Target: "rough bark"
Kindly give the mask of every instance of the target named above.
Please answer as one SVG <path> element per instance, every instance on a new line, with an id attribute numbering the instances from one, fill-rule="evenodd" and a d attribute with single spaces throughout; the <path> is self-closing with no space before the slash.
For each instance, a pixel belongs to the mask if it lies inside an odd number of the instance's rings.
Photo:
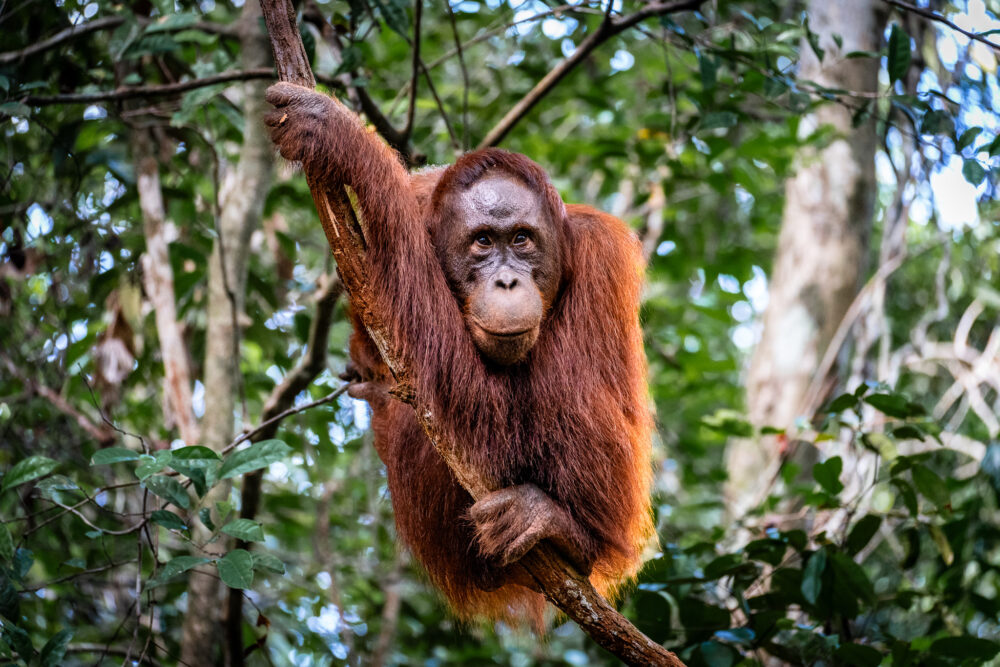
<path id="1" fill-rule="evenodd" d="M 448 442 L 439 428 L 432 410 L 414 393 L 410 371 L 403 362 L 397 342 L 388 337 L 386 328 L 371 305 L 371 287 L 360 259 L 362 246 L 351 223 L 351 207 L 344 188 L 332 188 L 328 191 L 307 172 L 306 177 L 322 224 L 353 308 L 372 337 L 397 384 L 392 395 L 413 405 L 419 423 L 460 484 L 475 498 L 481 498 L 493 490 L 477 471 L 469 467 L 462 457 L 461 443 Z M 519 561 L 548 600 L 572 619 L 600 645 L 629 665 L 662 665 L 677 667 L 684 665 L 675 655 L 644 635 L 602 597 L 597 592 L 588 579 L 569 566 L 551 546 L 543 543 L 537 546 Z M 315 83 L 298 30 L 294 9 L 288 0 L 261 0 L 275 58 L 275 65 L 281 80 L 312 87 Z"/>
<path id="2" fill-rule="evenodd" d="M 207 408 L 202 425 L 202 445 L 221 451 L 232 439 L 237 396 L 239 392 L 239 320 L 244 306 L 250 234 L 260 222 L 264 198 L 271 178 L 273 154 L 261 120 L 264 107 L 263 96 L 267 83 L 256 81 L 244 84 L 244 138 L 237 166 L 224 175 L 219 195 L 218 238 L 210 258 L 204 381 Z M 180 662 L 193 667 L 207 667 L 218 664 L 223 643 L 219 610 L 223 608 L 219 580 L 206 572 L 190 577 Z M 248 2 L 244 5 L 237 30 L 240 37 L 242 65 L 247 69 L 269 65 L 267 37 L 260 27 L 260 10 L 256 3 Z M 228 498 L 228 484 L 218 484 L 203 501 L 203 506 L 213 507 L 216 501 Z M 209 531 L 199 523 L 193 536 L 196 543 L 203 543 Z M 220 541 L 206 547 L 214 554 L 221 555 L 225 545 Z"/>
<path id="3" fill-rule="evenodd" d="M 748 416 L 755 426 L 792 427 L 796 419 L 817 406 L 805 406 L 803 401 L 820 361 L 859 288 L 864 269 L 871 224 L 876 183 L 874 177 L 875 127 L 871 120 L 853 129 L 851 108 L 829 102 L 802 120 L 802 132 L 810 132 L 823 125 L 831 125 L 839 137 L 821 151 L 805 151 L 795 176 L 786 183 L 786 199 L 762 335 L 752 357 L 746 382 Z M 845 59 L 843 55 L 852 51 L 878 51 L 880 27 L 874 0 L 846 0 L 842 2 L 811 0 L 807 9 L 812 30 L 818 33 L 825 56 L 821 63 L 806 39 L 802 44 L 799 77 L 830 87 L 873 93 L 877 87 L 878 61 L 874 59 Z M 728 455 L 730 507 L 758 498 L 754 491 L 779 455 L 776 438 L 732 442 Z M 834 366 L 829 377 L 817 379 L 829 389 L 838 370 Z M 833 35 L 842 37 L 842 47 L 836 45 Z M 737 515 L 746 507 L 735 507 Z"/>
<path id="4" fill-rule="evenodd" d="M 166 236 L 166 215 L 154 142 L 149 130 L 136 128 L 132 136 L 132 148 L 136 171 L 138 197 L 143 219 L 146 252 L 142 257 L 143 287 L 153 308 L 160 350 L 164 368 L 164 386 L 167 406 L 182 440 L 188 445 L 198 444 L 199 428 L 192 407 L 192 379 L 187 348 L 184 342 L 182 327 L 178 320 L 174 289 L 174 277 L 168 254 L 168 240 Z"/>

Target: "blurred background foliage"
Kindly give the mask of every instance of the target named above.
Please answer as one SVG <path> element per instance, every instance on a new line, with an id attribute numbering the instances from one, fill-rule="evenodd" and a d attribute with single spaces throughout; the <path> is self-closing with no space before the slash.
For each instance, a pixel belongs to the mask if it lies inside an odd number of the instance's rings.
<path id="1" fill-rule="evenodd" d="M 996 2 L 871 3 L 880 25 L 876 49 L 850 54 L 880 70 L 877 94 L 823 87 L 796 75 L 803 50 L 821 51 L 816 20 L 804 3 L 717 0 L 692 11 L 660 13 L 603 42 L 504 134 L 501 146 L 530 156 L 547 170 L 566 201 L 591 203 L 631 222 L 650 259 L 642 313 L 656 416 L 656 506 L 660 543 L 620 607 L 639 628 L 692 664 L 911 665 L 983 664 L 1000 652 L 1000 236 L 997 48 L 1000 10 Z M 283 407 L 328 397 L 340 387 L 349 325 L 305 179 L 289 167 L 243 150 L 256 117 L 246 109 L 272 75 L 246 63 L 262 24 L 241 4 L 219 1 L 4 0 L 0 7 L 0 405 L 0 664 L 194 664 L 182 657 L 185 616 L 204 616 L 218 631 L 197 664 L 617 665 L 573 625 L 556 618 L 544 640 L 510 628 L 458 624 L 411 560 L 397 550 L 383 467 L 371 447 L 365 406 L 343 396 L 285 417 L 275 434 L 252 445 L 183 441 L 165 367 L 180 364 L 196 425 L 212 413 L 218 394 L 204 379 L 211 317 L 234 318 L 239 339 L 233 437 L 278 414 L 267 407 L 315 341 L 319 309 L 331 318 L 319 341 L 328 352 Z M 478 144 L 535 85 L 597 30 L 609 8 L 596 2 L 427 2 L 419 25 L 421 76 L 412 77 L 415 7 L 401 0 L 300 3 L 301 32 L 322 85 L 355 106 L 417 164 L 443 164 Z M 877 285 L 852 313 L 819 409 L 789 424 L 752 424 L 744 414 L 747 358 L 761 336 L 789 180 L 806 154 L 819 155 L 839 137 L 836 130 L 804 121 L 822 104 L 849 108 L 857 129 L 870 123 L 875 154 L 874 211 L 857 285 Z M 242 159 L 274 172 L 258 210 L 246 214 L 246 292 L 222 315 L 210 309 L 210 274 L 224 206 L 256 189 L 233 175 Z M 747 511 L 733 512 L 725 494 L 727 441 L 749 438 L 779 452 L 782 465 L 760 472 Z M 246 591 L 236 604 L 191 608 L 188 586 L 200 576 Z M 155 278 L 170 273 L 181 349 L 165 347 Z M 152 158 L 162 200 L 161 220 L 143 204 L 141 159 Z M 259 509 L 247 514 L 246 473 L 263 472 Z M 167 250 L 158 266 L 151 250 L 153 231 Z M 643 6 L 629 0 L 609 10 L 624 17 Z M 806 464 L 789 453 L 799 448 L 817 452 Z M 977 39 L 920 13 L 944 16 Z M 215 85 L 184 85 L 222 74 Z"/>

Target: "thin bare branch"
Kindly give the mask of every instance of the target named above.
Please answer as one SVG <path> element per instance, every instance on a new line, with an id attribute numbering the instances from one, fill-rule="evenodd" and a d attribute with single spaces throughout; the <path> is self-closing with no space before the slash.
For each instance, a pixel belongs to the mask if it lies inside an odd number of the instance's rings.
<path id="1" fill-rule="evenodd" d="M 920 7 L 898 0 L 883 0 L 885 3 L 902 10 L 942 24 L 957 32 L 962 34 L 970 39 L 984 44 L 1000 54 L 1000 44 L 987 39 L 979 33 L 972 32 L 962 28 L 944 16 L 928 9 Z"/>
<path id="2" fill-rule="evenodd" d="M 571 56 L 557 65 L 536 84 L 520 101 L 515 104 L 494 128 L 489 131 L 478 147 L 483 148 L 498 145 L 518 122 L 545 96 L 570 72 L 600 46 L 616 35 L 650 17 L 697 9 L 706 0 L 679 0 L 674 2 L 651 2 L 642 9 L 616 20 L 608 14 L 596 29 L 582 41 Z"/>
<path id="3" fill-rule="evenodd" d="M 45 106 L 59 104 L 89 104 L 112 101 L 119 101 L 131 99 L 170 96 L 213 85 L 258 79 L 272 79 L 276 78 L 273 68 L 255 68 L 244 70 L 240 70 L 168 84 L 128 87 L 94 93 L 77 93 L 47 96 L 27 96 L 19 100 L 30 106 Z M 319 80 L 326 85 L 337 86 L 337 82 L 330 78 L 320 76 Z"/>
<path id="4" fill-rule="evenodd" d="M 67 28 L 46 39 L 35 43 L 23 49 L 0 53 L 0 64 L 9 64 L 52 49 L 68 41 L 94 32 L 116 28 L 124 23 L 126 17 L 123 15 L 102 17 L 91 21 Z M 197 23 L 178 26 L 177 30 L 184 29 L 195 29 L 214 34 L 230 36 L 236 34 L 230 25 L 208 22 L 195 22 Z M 148 25 L 154 21 L 140 18 L 137 22 L 141 25 Z"/>
<path id="5" fill-rule="evenodd" d="M 413 53 L 409 103 L 406 123 L 403 134 L 408 140 L 412 135 L 418 92 L 418 81 L 420 73 L 421 60 L 420 55 L 421 38 L 422 0 L 415 0 L 414 13 L 414 34 L 412 44 Z"/>

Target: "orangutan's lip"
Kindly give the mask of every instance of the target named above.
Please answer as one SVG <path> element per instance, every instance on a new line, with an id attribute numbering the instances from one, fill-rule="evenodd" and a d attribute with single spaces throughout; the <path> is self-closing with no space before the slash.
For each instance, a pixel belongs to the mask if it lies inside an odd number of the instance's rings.
<path id="1" fill-rule="evenodd" d="M 529 334 L 534 330 L 534 326 L 524 330 L 513 332 L 495 332 L 488 329 L 473 318 L 470 318 L 472 324 L 481 332 L 491 337 L 503 339 L 515 339 Z"/>
<path id="2" fill-rule="evenodd" d="M 490 331 L 486 329 L 483 329 L 484 332 L 493 337 L 498 338 L 507 338 L 511 339 L 521 337 L 526 335 L 530 333 L 533 329 L 527 329 L 519 332 L 505 333 L 499 333 Z"/>

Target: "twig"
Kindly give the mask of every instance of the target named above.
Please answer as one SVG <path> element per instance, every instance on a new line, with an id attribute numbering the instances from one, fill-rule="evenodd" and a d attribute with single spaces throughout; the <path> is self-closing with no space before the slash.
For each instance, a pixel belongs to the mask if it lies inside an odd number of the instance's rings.
<path id="1" fill-rule="evenodd" d="M 900 0 L 884 0 L 882 1 L 890 5 L 933 21 L 939 22 L 971 39 L 984 44 L 996 51 L 1000 54 L 1000 45 L 988 39 L 977 33 L 966 30 L 962 28 L 944 16 L 933 11 L 904 2 Z"/>
<path id="2" fill-rule="evenodd" d="M 468 149 L 469 127 L 468 117 L 469 103 L 470 81 L 456 19 L 450 0 L 446 0 L 445 4 L 447 8 L 453 36 L 463 78 L 462 137 L 462 141 L 461 146 L 463 151 Z"/>
<path id="3" fill-rule="evenodd" d="M 414 11 L 414 34 L 412 44 L 413 55 L 409 102 L 406 123 L 403 134 L 408 140 L 412 136 L 418 92 L 418 84 L 421 62 L 420 54 L 421 38 L 422 0 L 415 0 Z"/>
<path id="4" fill-rule="evenodd" d="M 88 104 L 100 102 L 117 101 L 139 98 L 170 96 L 209 86 L 225 83 L 261 79 L 272 79 L 276 77 L 272 68 L 255 68 L 246 70 L 240 70 L 173 83 L 147 86 L 123 87 L 115 90 L 92 93 L 77 93 L 47 96 L 27 96 L 19 100 L 30 106 L 45 106 L 59 104 Z M 321 81 L 327 85 L 335 86 L 336 82 L 328 77 L 321 77 Z"/>
<path id="5" fill-rule="evenodd" d="M 49 38 L 33 44 L 23 49 L 0 53 L 0 64 L 8 64 L 54 48 L 69 40 L 98 31 L 117 27 L 125 22 L 125 16 L 107 16 L 67 28 Z M 229 25 L 207 22 L 195 22 L 197 23 L 181 26 L 175 29 L 195 29 L 210 33 L 222 35 L 231 35 L 235 33 Z M 154 22 L 148 19 L 139 19 L 139 25 L 146 25 Z"/>
<path id="6" fill-rule="evenodd" d="M 343 187 L 328 187 L 307 170 L 306 177 L 322 224 L 355 312 L 371 336 L 398 385 L 397 398 L 406 398 L 414 407 L 418 422 L 459 483 L 475 498 L 481 498 L 491 491 L 490 486 L 461 459 L 459 449 L 445 437 L 436 421 L 434 413 L 412 391 L 412 375 L 382 319 L 372 306 L 372 286 L 368 283 L 366 267 L 361 261 L 363 252 L 350 224 L 350 204 Z M 683 664 L 675 655 L 640 632 L 599 594 L 587 578 L 568 565 L 551 545 L 541 543 L 519 561 L 534 580 L 536 587 L 547 599 L 571 618 L 601 646 L 630 665 L 663 665 L 679 667 Z M 289 0 L 260 0 L 281 80 L 313 88 L 314 80 L 298 30 L 295 13 Z"/>
<path id="7" fill-rule="evenodd" d="M 22 382 L 29 391 L 48 400 L 55 408 L 73 419 L 79 427 L 92 437 L 100 444 L 104 446 L 111 444 L 114 440 L 114 432 L 109 428 L 101 424 L 96 423 L 77 409 L 67 400 L 54 390 L 37 382 L 20 371 L 9 357 L 3 354 L 0 358 L 11 374 Z"/>
<path id="8" fill-rule="evenodd" d="M 520 101 L 516 103 L 479 144 L 479 148 L 494 146 L 500 143 L 517 123 L 570 72 L 600 46 L 610 39 L 647 18 L 694 9 L 698 8 L 706 0 L 680 0 L 673 2 L 651 2 L 642 9 L 615 21 L 609 13 L 595 30 L 583 40 L 570 57 L 561 62 L 540 80 Z"/>

